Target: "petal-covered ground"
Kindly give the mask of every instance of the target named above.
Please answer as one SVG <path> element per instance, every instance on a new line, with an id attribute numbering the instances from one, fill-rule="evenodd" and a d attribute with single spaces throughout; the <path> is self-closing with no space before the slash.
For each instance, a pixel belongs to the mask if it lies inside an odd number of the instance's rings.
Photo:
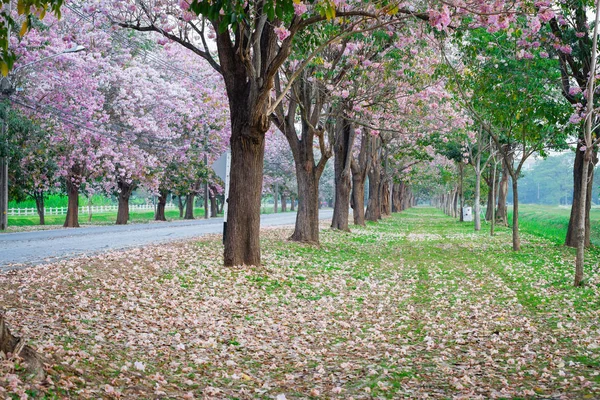
<path id="1" fill-rule="evenodd" d="M 600 276 L 597 252 L 590 253 L 585 288 L 572 288 L 574 252 L 533 236 L 523 235 L 523 252 L 511 252 L 509 230 L 501 229 L 493 239 L 485 232 L 473 233 L 471 224 L 461 224 L 430 208 L 416 208 L 348 234 L 322 229 L 320 248 L 288 242 L 289 228 L 263 231 L 263 267 L 224 268 L 220 265 L 222 248 L 217 237 L 77 259 L 0 275 L 0 303 L 12 328 L 52 361 L 47 381 L 36 384 L 27 381 L 18 362 L 0 359 L 0 397 L 71 398 L 152 398 L 263 399 L 328 398 L 600 398 Z"/>

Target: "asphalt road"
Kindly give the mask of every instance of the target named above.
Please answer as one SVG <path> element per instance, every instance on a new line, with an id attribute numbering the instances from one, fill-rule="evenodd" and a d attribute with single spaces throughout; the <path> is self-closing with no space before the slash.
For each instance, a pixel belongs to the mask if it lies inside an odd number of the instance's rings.
<path id="1" fill-rule="evenodd" d="M 192 238 L 210 234 L 217 234 L 222 233 L 223 223 L 222 217 L 207 220 L 201 219 L 186 221 L 140 224 L 102 226 L 79 228 L 73 228 L 0 234 L 0 272 L 4 272 L 14 269 L 20 269 L 27 266 L 55 261 L 66 258 L 100 253 L 104 251 L 127 248 Z M 261 216 L 261 227 L 271 226 L 294 225 L 296 213 L 280 213 Z M 332 210 L 322 210 L 320 214 L 320 219 L 327 219 L 332 217 Z"/>

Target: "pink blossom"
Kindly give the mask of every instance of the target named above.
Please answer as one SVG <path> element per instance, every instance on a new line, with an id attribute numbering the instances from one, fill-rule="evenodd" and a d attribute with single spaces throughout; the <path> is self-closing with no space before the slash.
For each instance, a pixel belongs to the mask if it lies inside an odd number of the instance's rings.
<path id="1" fill-rule="evenodd" d="M 305 4 L 301 1 L 297 2 L 294 2 L 294 11 L 295 15 L 300 16 L 304 15 L 307 11 L 307 5 Z"/>
<path id="2" fill-rule="evenodd" d="M 529 23 L 529 27 L 530 27 L 532 33 L 536 33 L 540 30 L 541 26 L 541 23 L 538 17 L 533 17 Z"/>
<path id="3" fill-rule="evenodd" d="M 283 41 L 290 36 L 290 31 L 288 30 L 283 26 L 279 26 L 279 27 L 274 28 L 274 31 L 278 37 L 279 41 Z"/>

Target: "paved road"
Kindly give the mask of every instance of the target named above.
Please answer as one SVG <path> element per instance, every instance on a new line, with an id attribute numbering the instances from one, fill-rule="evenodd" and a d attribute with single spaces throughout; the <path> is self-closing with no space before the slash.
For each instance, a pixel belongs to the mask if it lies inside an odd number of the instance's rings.
<path id="1" fill-rule="evenodd" d="M 84 254 L 88 255 L 110 250 L 134 247 L 155 243 L 162 243 L 177 240 L 192 238 L 209 234 L 221 233 L 223 224 L 222 217 L 206 220 L 200 219 L 196 220 L 159 223 L 101 226 L 0 234 L 0 272 L 21 268 L 25 266 L 55 261 L 59 259 L 73 257 Z M 294 225 L 296 213 L 281 213 L 261 216 L 261 226 L 271 226 Z M 324 210 L 320 212 L 320 219 L 332 218 L 332 210 Z"/>

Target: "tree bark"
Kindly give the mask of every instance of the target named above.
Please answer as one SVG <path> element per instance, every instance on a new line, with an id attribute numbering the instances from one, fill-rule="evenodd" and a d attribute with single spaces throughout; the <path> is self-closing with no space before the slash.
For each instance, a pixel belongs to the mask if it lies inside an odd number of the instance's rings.
<path id="1" fill-rule="evenodd" d="M 485 217 L 486 221 L 490 221 L 493 217 L 492 214 L 495 214 L 495 210 L 496 204 L 498 179 L 496 174 L 490 173 L 489 177 L 485 178 L 485 181 L 489 188 L 488 193 L 487 200 L 486 213 Z"/>
<path id="2" fill-rule="evenodd" d="M 459 215 L 460 213 L 459 220 L 460 222 L 464 222 L 464 217 L 463 213 L 464 205 L 464 164 L 461 160 L 459 163 L 460 182 L 459 187 L 460 195 L 459 193 L 460 201 L 460 210 Z M 480 230 L 476 228 L 475 230 Z"/>
<path id="3" fill-rule="evenodd" d="M 278 189 L 278 183 L 275 183 L 273 187 L 273 194 L 274 206 L 273 210 L 275 214 L 276 213 L 278 212 L 278 200 L 279 196 Z"/>
<path id="4" fill-rule="evenodd" d="M 474 231 L 480 231 L 481 229 L 480 195 L 481 185 L 481 173 L 479 164 L 480 162 L 479 155 L 478 153 L 477 160 L 478 165 L 476 168 L 475 199 L 474 197 Z M 461 207 L 461 218 L 463 213 Z"/>
<path id="5" fill-rule="evenodd" d="M 225 266 L 246 265 L 261 265 L 260 240 L 260 212 L 262 189 L 264 154 L 265 141 L 264 136 L 268 125 L 262 128 L 248 124 L 249 117 L 242 115 L 251 112 L 252 108 L 232 101 L 230 96 L 232 123 L 231 150 L 231 173 L 228 204 L 228 216 L 224 249 Z"/>
<path id="6" fill-rule="evenodd" d="M 216 197 L 213 193 L 213 195 L 209 195 L 210 205 L 211 214 L 211 218 L 216 218 L 218 215 L 218 206 Z"/>
<path id="7" fill-rule="evenodd" d="M 381 160 L 381 141 L 379 137 L 372 138 L 371 156 L 370 165 L 368 173 L 369 183 L 369 193 L 365 217 L 367 221 L 377 222 L 381 217 L 381 177 L 382 173 Z"/>
<path id="8" fill-rule="evenodd" d="M 382 189 L 381 190 L 381 212 L 382 216 L 391 216 L 390 191 L 390 180 L 386 178 L 382 180 L 381 185 Z"/>
<path id="9" fill-rule="evenodd" d="M 336 136 L 334 146 L 335 159 L 334 162 L 335 184 L 335 198 L 331 228 L 344 231 L 350 231 L 348 224 L 350 202 L 351 176 L 350 168 L 352 147 L 353 147 L 355 133 L 354 128 L 351 123 L 342 117 L 338 117 L 336 124 Z"/>
<path id="10" fill-rule="evenodd" d="M 185 208 L 186 203 L 182 200 L 182 196 L 180 195 L 177 196 L 178 200 L 179 218 L 183 218 L 184 214 Z"/>
<path id="11" fill-rule="evenodd" d="M 40 225 L 45 225 L 45 220 L 44 191 L 42 190 L 37 190 L 34 192 L 34 196 L 36 204 L 36 209 L 39 217 Z"/>
<path id="12" fill-rule="evenodd" d="M 135 186 L 133 183 L 129 183 L 120 181 L 118 183 L 119 192 L 118 197 L 118 207 L 116 223 L 118 225 L 124 225 L 128 223 L 129 217 L 129 200 Z"/>
<path id="13" fill-rule="evenodd" d="M 512 233 L 513 251 L 519 251 L 521 247 L 520 243 L 518 213 L 519 213 L 518 194 L 518 179 L 515 179 L 515 177 L 512 177 L 513 199 L 513 208 Z"/>
<path id="14" fill-rule="evenodd" d="M 287 196 L 283 193 L 280 195 L 281 199 L 281 212 L 287 212 Z"/>
<path id="15" fill-rule="evenodd" d="M 292 195 L 290 195 L 290 211 L 296 211 L 295 208 L 295 197 L 292 193 Z"/>
<path id="16" fill-rule="evenodd" d="M 68 199 L 68 205 L 66 218 L 63 227 L 79 227 L 78 219 L 79 199 L 79 184 L 72 182 L 71 178 L 67 176 L 66 184 Z"/>
<path id="17" fill-rule="evenodd" d="M 159 190 L 158 202 L 154 220 L 159 221 L 166 221 L 166 218 L 165 211 L 167 199 L 168 191 L 164 189 Z"/>
<path id="18" fill-rule="evenodd" d="M 185 214 L 184 219 L 189 220 L 193 220 L 194 218 L 194 211 L 195 195 L 194 193 L 190 193 L 186 195 L 186 201 Z"/>
<path id="19" fill-rule="evenodd" d="M 358 157 L 351 159 L 352 186 L 351 201 L 351 206 L 353 210 L 353 215 L 354 225 L 365 226 L 365 185 L 370 165 L 371 159 L 370 149 L 372 145 L 373 138 L 365 128 L 362 133 L 360 150 L 358 156 Z"/>
<path id="20" fill-rule="evenodd" d="M 508 186 L 509 172 L 508 167 L 504 159 L 502 161 L 502 177 L 499 183 L 498 188 L 498 202 L 496 214 L 496 220 L 497 224 L 508 226 L 508 220 L 507 205 Z"/>
<path id="21" fill-rule="evenodd" d="M 578 219 L 581 209 L 580 205 L 581 201 L 582 183 L 584 159 L 584 152 L 580 151 L 576 151 L 573 172 L 573 199 L 568 227 L 565 241 L 565 245 L 571 247 L 577 247 L 578 225 L 579 227 Z M 588 184 L 586 190 L 585 226 L 585 247 L 590 247 L 590 214 L 592 195 L 593 184 L 594 166 L 598 162 L 597 153 L 595 150 L 591 156 L 591 161 L 588 168 Z"/>
<path id="22" fill-rule="evenodd" d="M 34 380 L 39 382 L 45 379 L 46 375 L 44 367 L 46 360 L 42 357 L 31 347 L 25 344 L 25 339 L 12 335 L 6 323 L 4 314 L 0 313 L 0 351 L 6 355 L 11 354 L 12 358 L 20 357 L 25 363 L 28 375 L 32 375 Z"/>

